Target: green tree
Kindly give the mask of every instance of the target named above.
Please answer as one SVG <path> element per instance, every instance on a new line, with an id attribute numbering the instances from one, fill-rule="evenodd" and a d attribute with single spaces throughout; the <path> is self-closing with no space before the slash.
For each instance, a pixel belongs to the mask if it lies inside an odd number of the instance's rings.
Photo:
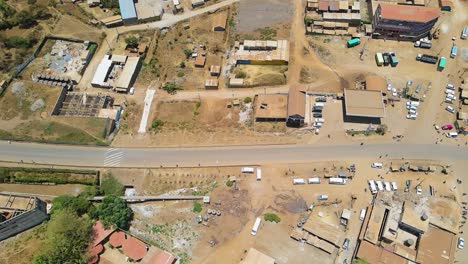
<path id="1" fill-rule="evenodd" d="M 265 213 L 264 216 L 265 221 L 273 222 L 278 223 L 281 221 L 280 217 L 277 215 L 273 213 Z"/>
<path id="2" fill-rule="evenodd" d="M 33 26 L 37 23 L 33 15 L 30 11 L 25 10 L 21 10 L 16 16 L 16 18 L 20 27 L 27 28 L 29 28 Z"/>
<path id="3" fill-rule="evenodd" d="M 235 78 L 246 78 L 247 76 L 247 74 L 245 72 L 241 71 L 240 71 L 236 73 Z"/>
<path id="4" fill-rule="evenodd" d="M 63 210 L 51 216 L 51 220 L 48 222 L 45 240 L 45 246 L 40 249 L 34 257 L 32 263 L 37 264 L 75 263 L 86 263 L 87 259 L 86 249 L 91 239 L 91 222 L 89 218 L 85 217 L 78 217 L 78 215 L 72 211 L 68 210 Z"/>
<path id="5" fill-rule="evenodd" d="M 96 209 L 89 213 L 91 217 L 100 219 L 106 227 L 113 226 L 126 230 L 129 228 L 129 224 L 133 214 L 131 209 L 127 205 L 126 201 L 117 196 L 108 196 L 103 199 L 102 203 L 97 206 Z"/>
<path id="6" fill-rule="evenodd" d="M 124 186 L 110 173 L 108 173 L 104 175 L 100 188 L 101 193 L 106 196 L 114 195 L 117 196 L 123 196 L 124 194 Z"/>
<path id="7" fill-rule="evenodd" d="M 182 88 L 178 85 L 177 84 L 172 82 L 168 82 L 167 84 L 166 82 L 162 88 L 164 88 L 162 89 L 171 94 L 177 93 L 175 92 L 178 90 L 182 90 Z"/>
<path id="8" fill-rule="evenodd" d="M 187 59 L 191 57 L 192 53 L 192 50 L 187 48 L 185 50 L 184 48 L 184 53 Z"/>
<path id="9" fill-rule="evenodd" d="M 7 38 L 4 42 L 5 46 L 8 48 L 27 48 L 31 47 L 31 44 L 29 40 L 20 36 L 13 36 L 9 38 Z"/>
<path id="10" fill-rule="evenodd" d="M 52 203 L 52 213 L 54 214 L 61 211 L 66 210 L 68 210 L 80 215 L 87 213 L 90 206 L 90 202 L 84 197 L 78 196 L 80 197 L 76 197 L 68 195 L 62 195 L 55 198 Z"/>
<path id="11" fill-rule="evenodd" d="M 198 213 L 200 213 L 202 210 L 202 206 L 199 202 L 195 202 L 193 208 L 193 212 Z"/>
<path id="12" fill-rule="evenodd" d="M 133 35 L 129 35 L 131 36 L 127 36 L 125 39 L 126 44 L 131 47 L 137 47 L 139 43 L 139 39 L 135 36 Z"/>
<path id="13" fill-rule="evenodd" d="M 154 119 L 156 120 L 153 120 L 151 127 L 153 130 L 158 131 L 163 127 L 164 123 L 163 121 L 159 119 Z"/>
<path id="14" fill-rule="evenodd" d="M 244 103 L 247 104 L 252 102 L 252 98 L 250 97 L 245 97 L 244 99 Z"/>

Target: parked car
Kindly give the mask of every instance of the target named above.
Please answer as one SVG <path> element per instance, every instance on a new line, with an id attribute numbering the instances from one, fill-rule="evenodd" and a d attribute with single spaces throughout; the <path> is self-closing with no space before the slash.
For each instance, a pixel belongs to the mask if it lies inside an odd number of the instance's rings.
<path id="1" fill-rule="evenodd" d="M 434 127 L 437 132 L 440 128 L 439 126 L 434 124 Z"/>
<path id="2" fill-rule="evenodd" d="M 454 95 L 455 93 L 455 91 L 454 90 L 446 89 L 445 93 L 447 94 L 451 94 Z"/>
<path id="3" fill-rule="evenodd" d="M 313 107 L 312 111 L 315 112 L 322 112 L 323 108 L 322 106 L 313 106 Z"/>
<path id="4" fill-rule="evenodd" d="M 322 96 L 323 97 L 319 97 L 315 98 L 315 102 L 326 102 L 327 100 L 327 98 Z"/>
<path id="5" fill-rule="evenodd" d="M 455 110 L 452 106 L 448 106 L 444 109 L 451 113 L 454 113 L 455 111 Z"/>
<path id="6" fill-rule="evenodd" d="M 417 185 L 416 188 L 416 193 L 419 195 L 423 194 L 422 193 L 422 189 L 420 185 Z"/>
<path id="7" fill-rule="evenodd" d="M 452 100 L 456 99 L 455 98 L 455 95 L 453 94 L 448 94 L 447 93 L 446 98 L 448 98 Z"/>
<path id="8" fill-rule="evenodd" d="M 454 85 L 452 84 L 447 84 L 446 88 L 452 90 L 454 90 Z"/>
<path id="9" fill-rule="evenodd" d="M 316 122 L 324 123 L 326 121 L 322 118 L 316 118 L 315 121 Z"/>
<path id="10" fill-rule="evenodd" d="M 457 246 L 459 249 L 463 249 L 464 247 L 464 238 L 460 237 L 459 237 L 458 241 Z"/>
<path id="11" fill-rule="evenodd" d="M 417 113 L 416 110 L 411 109 L 407 112 L 410 114 L 416 115 L 417 117 Z"/>
<path id="12" fill-rule="evenodd" d="M 323 125 L 323 123 L 319 122 L 314 122 L 313 125 L 313 127 L 317 128 L 321 128 Z"/>
<path id="13" fill-rule="evenodd" d="M 313 113 L 313 117 L 316 118 L 322 118 L 322 114 L 320 113 Z"/>
<path id="14" fill-rule="evenodd" d="M 348 250 L 350 241 L 348 238 L 345 238 L 342 248 L 345 250 Z"/>
<path id="15" fill-rule="evenodd" d="M 417 115 L 413 114 L 408 114 L 407 117 L 407 119 L 411 119 L 415 120 L 417 117 Z"/>
<path id="16" fill-rule="evenodd" d="M 445 125 L 444 124 L 441 128 L 443 129 L 441 130 L 449 130 L 453 129 L 453 125 L 449 124 Z"/>

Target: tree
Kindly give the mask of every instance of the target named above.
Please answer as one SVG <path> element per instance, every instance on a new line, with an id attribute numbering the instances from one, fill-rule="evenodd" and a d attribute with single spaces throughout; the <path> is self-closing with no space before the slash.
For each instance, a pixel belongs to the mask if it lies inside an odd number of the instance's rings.
<path id="1" fill-rule="evenodd" d="M 280 217 L 277 215 L 273 213 L 265 213 L 264 216 L 265 221 L 273 222 L 278 223 L 281 221 Z"/>
<path id="2" fill-rule="evenodd" d="M 107 196 L 113 195 L 118 196 L 123 196 L 124 194 L 124 186 L 110 173 L 106 174 L 105 174 L 101 184 L 100 189 L 101 193 Z"/>
<path id="3" fill-rule="evenodd" d="M 84 197 L 78 196 L 80 197 L 76 197 L 68 195 L 62 195 L 55 198 L 52 203 L 52 213 L 54 214 L 61 211 L 66 210 L 68 210 L 80 215 L 87 213 L 90 206 L 90 202 Z"/>
<path id="4" fill-rule="evenodd" d="M 16 18 L 20 26 L 21 27 L 28 28 L 33 26 L 37 23 L 32 13 L 26 10 L 21 10 L 16 16 Z"/>
<path id="5" fill-rule="evenodd" d="M 153 130 L 158 131 L 163 127 L 164 123 L 163 121 L 159 119 L 154 119 L 156 120 L 153 120 L 151 127 Z"/>
<path id="6" fill-rule="evenodd" d="M 133 35 L 131 35 L 125 38 L 125 40 L 126 44 L 131 47 L 137 47 L 139 43 L 139 41 L 137 37 Z"/>
<path id="7" fill-rule="evenodd" d="M 190 56 L 192 55 L 192 50 L 187 48 L 185 50 L 184 48 L 184 53 L 187 59 L 191 57 Z"/>
<path id="8" fill-rule="evenodd" d="M 169 83 L 165 83 L 163 87 L 162 86 L 163 90 L 164 90 L 169 93 L 172 94 L 176 93 L 177 90 L 181 90 L 182 88 L 178 85 L 177 84 L 172 82 L 172 84 L 170 81 Z"/>
<path id="9" fill-rule="evenodd" d="M 195 202 L 193 208 L 193 212 L 198 213 L 200 213 L 202 210 L 202 206 L 199 202 Z"/>
<path id="10" fill-rule="evenodd" d="M 100 219 L 106 227 L 115 226 L 122 229 L 127 230 L 129 227 L 129 223 L 131 219 L 133 214 L 131 209 L 127 205 L 126 201 L 117 196 L 109 196 L 104 198 L 101 204 L 96 207 L 96 210 L 90 212 L 91 217 Z"/>
<path id="11" fill-rule="evenodd" d="M 91 239 L 91 222 L 89 218 L 85 217 L 78 217 L 78 215 L 72 211 L 68 210 L 62 210 L 52 216 L 51 220 L 48 222 L 45 240 L 45 246 L 38 251 L 31 263 L 36 264 L 74 263 L 86 263 L 87 259 L 86 249 Z"/>
<path id="12" fill-rule="evenodd" d="M 247 104 L 252 102 L 252 98 L 250 97 L 245 97 L 244 99 L 244 103 Z"/>
<path id="13" fill-rule="evenodd" d="M 235 78 L 246 78 L 247 74 L 245 72 L 241 71 L 240 71 L 236 73 Z"/>
<path id="14" fill-rule="evenodd" d="M 27 48 L 31 47 L 31 44 L 29 40 L 20 36 L 13 36 L 9 38 L 7 38 L 4 42 L 5 46 L 8 48 Z"/>

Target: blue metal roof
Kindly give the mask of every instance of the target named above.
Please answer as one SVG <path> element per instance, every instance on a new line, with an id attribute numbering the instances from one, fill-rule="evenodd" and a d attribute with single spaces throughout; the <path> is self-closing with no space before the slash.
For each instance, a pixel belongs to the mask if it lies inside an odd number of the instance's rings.
<path id="1" fill-rule="evenodd" d="M 133 0 L 119 0 L 119 3 L 120 11 L 122 19 L 125 19 L 136 18 L 137 16 L 134 3 Z"/>

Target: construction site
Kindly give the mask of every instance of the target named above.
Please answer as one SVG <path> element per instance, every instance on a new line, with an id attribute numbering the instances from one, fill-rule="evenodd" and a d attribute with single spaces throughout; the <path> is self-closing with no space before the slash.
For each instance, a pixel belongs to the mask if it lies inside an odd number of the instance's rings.
<path id="1" fill-rule="evenodd" d="M 94 95 L 92 94 L 72 92 L 66 92 L 65 96 L 63 96 L 63 100 L 59 98 L 55 107 L 51 115 L 71 117 L 95 117 L 108 118 L 115 119 L 119 108 L 114 109 L 113 104 L 113 99 L 111 96 L 99 94 Z"/>

